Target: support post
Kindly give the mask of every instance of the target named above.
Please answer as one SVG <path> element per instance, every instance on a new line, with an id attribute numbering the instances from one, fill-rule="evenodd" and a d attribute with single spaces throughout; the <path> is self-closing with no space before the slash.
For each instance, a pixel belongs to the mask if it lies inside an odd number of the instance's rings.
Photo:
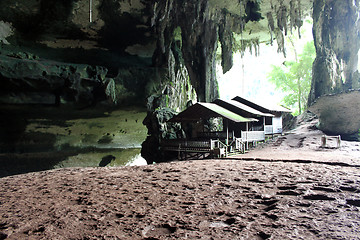
<path id="1" fill-rule="evenodd" d="M 249 132 L 248 122 L 246 122 L 246 149 L 249 149 L 248 138 L 248 130 Z"/>
<path id="2" fill-rule="evenodd" d="M 229 141 L 229 136 L 228 125 L 228 121 L 226 118 L 226 145 L 228 145 Z"/>
<path id="3" fill-rule="evenodd" d="M 228 154 L 228 151 L 229 137 L 228 123 L 228 119 L 226 119 L 226 131 L 227 135 L 226 142 L 226 150 L 225 155 L 227 158 Z"/>
<path id="4" fill-rule="evenodd" d="M 92 20 L 92 0 L 89 0 L 89 21 L 91 24 Z"/>
<path id="5" fill-rule="evenodd" d="M 266 126 L 265 122 L 266 120 L 264 115 L 263 119 L 263 123 L 264 133 L 265 131 L 265 126 Z"/>

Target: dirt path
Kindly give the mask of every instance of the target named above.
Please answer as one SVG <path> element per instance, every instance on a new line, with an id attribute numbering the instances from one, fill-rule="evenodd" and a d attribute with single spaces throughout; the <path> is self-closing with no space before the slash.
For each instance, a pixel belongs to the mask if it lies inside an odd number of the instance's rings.
<path id="1" fill-rule="evenodd" d="M 54 170 L 0 178 L 0 239 L 206 239 L 360 239 L 360 163 L 358 151 L 358 143 L 343 142 L 341 149 L 318 149 L 320 132 L 300 128 L 294 132 L 260 147 L 243 156 L 247 160 L 200 160 L 166 163 L 137 167 L 73 168 Z"/>
<path id="2" fill-rule="evenodd" d="M 332 165 L 347 166 L 360 166 L 360 143 L 358 142 L 341 141 L 339 148 L 337 140 L 334 136 L 326 136 L 326 144 L 325 148 L 321 147 L 321 138 L 325 135 L 321 131 L 313 129 L 317 121 L 316 119 L 311 122 L 304 122 L 299 127 L 292 131 L 286 133 L 282 136 L 273 139 L 252 149 L 247 154 L 230 157 L 234 159 L 250 160 L 279 161 L 286 162 L 291 161 L 321 163 Z"/>

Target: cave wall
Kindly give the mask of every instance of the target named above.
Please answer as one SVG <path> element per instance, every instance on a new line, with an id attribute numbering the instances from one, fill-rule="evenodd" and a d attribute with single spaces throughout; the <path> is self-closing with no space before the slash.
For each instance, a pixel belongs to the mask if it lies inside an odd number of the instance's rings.
<path id="1" fill-rule="evenodd" d="M 109 90 L 115 83 L 115 87 L 109 95 L 117 103 L 131 104 L 137 102 L 144 105 L 149 97 L 157 99 L 161 98 L 160 103 L 153 103 L 162 106 L 182 110 L 189 100 L 198 101 L 197 95 L 194 89 L 198 92 L 207 92 L 210 100 L 218 96 L 218 91 L 215 73 L 215 52 L 217 44 L 217 34 L 212 40 L 210 49 L 205 53 L 201 51 L 205 38 L 194 45 L 185 45 L 187 49 L 185 57 L 181 37 L 174 38 L 174 31 L 177 25 L 168 24 L 164 34 L 163 24 L 159 24 L 166 13 L 166 9 L 161 8 L 162 0 L 159 5 L 155 1 L 133 0 L 92 0 L 90 20 L 90 0 L 18 0 L 14 1 L 6 0 L 0 2 L 0 41 L 1 47 L 0 54 L 9 62 L 14 57 L 14 64 L 20 61 L 24 71 L 32 66 L 39 65 L 33 68 L 42 69 L 45 61 L 56 61 L 52 65 L 66 69 L 70 63 L 75 69 L 77 64 L 86 64 L 88 68 L 103 69 L 108 73 L 102 78 L 92 82 L 94 86 L 88 86 L 88 98 L 98 87 Z M 46 90 L 49 84 L 54 85 L 59 83 L 51 83 L 55 77 L 59 79 L 63 77 L 58 71 L 52 72 L 48 71 L 43 75 L 22 72 L 17 75 L 13 74 L 9 77 L 13 64 L 5 64 L 0 70 L 0 83 L 10 87 L 15 80 L 22 87 L 12 91 L 8 87 L 3 89 L 2 99 L 7 99 L 8 94 L 20 96 L 20 90 L 26 91 L 28 84 L 26 79 L 31 79 L 35 86 L 40 86 L 42 82 L 46 82 L 37 92 L 45 92 L 40 95 L 51 95 L 54 89 L 50 88 Z M 194 57 L 205 63 L 208 53 L 211 57 L 211 64 L 199 64 L 200 68 L 196 69 L 187 63 L 194 61 L 190 58 Z M 88 82 L 89 76 L 80 75 L 81 82 Z M 202 80 L 208 84 L 198 84 L 198 80 Z M 59 86 L 69 92 L 68 86 Z M 49 97 L 39 101 L 45 103 Z M 34 95 L 31 93 L 22 93 L 22 95 Z M 198 22 L 200 29 L 203 22 Z M 198 32 L 196 37 L 200 36 L 202 32 Z M 185 19 L 187 13 L 183 12 Z M 32 88 L 30 92 L 37 91 Z M 217 27 L 212 23 L 212 28 Z M 37 77 L 39 81 L 35 84 Z M 31 102 L 36 102 L 34 98 Z"/>
<path id="2" fill-rule="evenodd" d="M 321 95 L 359 87 L 359 74 L 357 70 L 357 53 L 359 49 L 359 22 L 358 17 L 359 1 L 309 0 L 256 1 L 252 0 L 234 1 L 201 0 L 197 1 L 183 0 L 92 0 L 90 22 L 90 0 L 1 0 L 0 5 L 0 54 L 10 57 L 15 56 L 35 64 L 39 60 L 55 60 L 60 63 L 86 64 L 92 67 L 99 66 L 107 69 L 106 79 L 111 77 L 118 86 L 118 91 L 122 96 L 120 102 L 130 96 L 147 98 L 152 95 L 168 95 L 167 105 L 174 106 L 179 109 L 185 106 L 186 100 L 194 99 L 193 87 L 197 94 L 196 98 L 200 101 L 211 101 L 219 96 L 215 70 L 215 55 L 220 41 L 223 72 L 232 68 L 232 54 L 234 47 L 233 33 L 242 33 L 241 50 L 255 43 L 278 41 L 279 50 L 285 54 L 284 36 L 295 28 L 300 28 L 310 6 L 313 6 L 314 26 L 314 34 L 317 56 L 314 65 L 312 90 L 309 103 Z M 175 96 L 174 86 L 184 86 L 179 92 L 188 91 L 173 103 L 171 96 Z M 2 74 L 5 81 L 13 81 L 6 77 Z M 37 59 L 28 59 L 29 54 Z M 98 84 L 104 84 L 104 79 Z"/>
<path id="3" fill-rule="evenodd" d="M 150 26 L 149 6 L 141 0 L 93 0 L 91 7 L 92 13 L 90 22 L 90 0 L 5 0 L 0 2 L 0 56 L 2 60 L 0 71 L 0 100 L 4 103 L 53 103 L 53 92 L 75 92 L 73 98 L 68 94 L 61 94 L 61 102 L 81 101 L 85 104 L 92 103 L 86 99 L 96 99 L 112 104 L 145 104 L 149 88 L 143 87 L 157 80 L 156 70 L 152 66 L 152 56 L 155 49 L 155 37 Z M 80 64 L 85 69 L 94 69 L 96 73 L 86 74 L 91 71 L 77 71 Z M 71 79 L 77 79 L 78 84 L 73 84 Z M 101 90 L 103 97 L 99 98 L 95 95 L 101 95 Z M 93 77 L 98 75 L 102 77 Z"/>
<path id="4" fill-rule="evenodd" d="M 360 4 L 359 0 L 346 0 L 342 1 L 330 0 L 315 0 L 313 8 L 313 29 L 314 41 L 316 49 L 316 58 L 313 65 L 313 76 L 311 90 L 308 103 L 311 104 L 319 97 L 328 94 L 338 93 L 352 89 L 356 89 L 360 87 L 360 76 L 358 70 L 358 54 L 360 46 L 360 20 L 359 18 Z"/>
<path id="5" fill-rule="evenodd" d="M 196 91 L 199 101 L 211 101 L 219 96 L 218 91 L 215 70 L 215 58 L 218 36 L 218 27 L 214 21 L 210 19 L 208 1 L 187 1 L 168 0 L 164 1 L 156 1 L 153 6 L 153 11 L 152 23 L 158 36 L 157 45 L 157 49 L 153 58 L 156 65 L 161 66 L 166 65 L 173 51 L 172 47 L 175 40 L 173 33 L 177 27 L 180 35 L 178 42 L 180 42 L 181 59 L 178 61 L 183 62 L 189 75 L 190 80 Z"/>
<path id="6" fill-rule="evenodd" d="M 184 102 L 194 99 L 193 88 L 196 93 L 196 100 L 209 102 L 219 97 L 215 66 L 215 59 L 219 41 L 221 45 L 222 62 L 223 72 L 232 68 L 232 53 L 234 49 L 233 33 L 243 33 L 242 49 L 262 41 L 272 41 L 276 38 L 279 44 L 279 51 L 285 52 L 283 36 L 293 29 L 301 27 L 305 9 L 311 0 L 302 1 L 294 0 L 275 1 L 233 0 L 222 1 L 208 0 L 191 1 L 187 0 L 93 0 L 91 8 L 88 0 L 2 0 L 0 4 L 0 32 L 1 54 L 8 56 L 20 52 L 29 53 L 43 60 L 55 60 L 59 62 L 105 67 L 108 71 L 106 78 L 112 78 L 122 96 L 117 102 L 122 102 L 128 96 L 146 98 L 152 95 L 168 95 L 168 105 L 180 109 L 185 106 Z M 174 95 L 173 86 L 185 86 L 177 92 L 188 92 L 172 102 Z M 133 85 L 128 81 L 130 72 L 134 80 Z M 266 38 L 260 37 L 259 32 L 265 33 Z M 148 76 L 146 80 L 141 80 L 144 76 Z M 129 67 L 137 71 L 129 71 Z"/>
<path id="7" fill-rule="evenodd" d="M 114 58 L 129 55 L 151 58 L 154 48 L 154 39 L 149 24 L 149 13 L 146 5 L 140 0 L 92 0 L 92 18 L 90 23 L 90 6 L 88 0 L 14 0 L 2 0 L 0 4 L 0 18 L 2 22 L 12 29 L 12 35 L 7 34 L 7 41 L 14 47 L 35 51 L 41 57 L 67 62 L 111 65 L 109 60 L 117 60 L 113 59 L 106 60 L 112 53 Z M 2 48 L 13 49 L 9 46 L 3 45 Z M 103 51 L 111 54 L 104 56 Z M 118 65 L 123 64 L 121 61 Z"/>

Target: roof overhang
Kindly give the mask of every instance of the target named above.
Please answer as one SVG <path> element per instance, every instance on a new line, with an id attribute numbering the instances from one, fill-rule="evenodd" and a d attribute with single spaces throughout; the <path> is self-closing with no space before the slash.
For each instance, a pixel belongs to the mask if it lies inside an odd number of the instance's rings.
<path id="1" fill-rule="evenodd" d="M 286 112 L 290 113 L 293 112 L 289 109 L 282 106 L 275 105 L 271 104 L 262 104 L 256 103 L 247 99 L 242 97 L 237 96 L 232 99 L 233 100 L 240 103 L 241 103 L 264 113 L 273 113 L 277 112 L 281 113 Z"/>
<path id="2" fill-rule="evenodd" d="M 232 108 L 232 110 L 236 111 L 243 111 L 253 116 L 258 117 L 274 117 L 274 115 L 270 113 L 265 113 L 255 109 L 249 106 L 234 100 L 226 100 L 218 99 L 213 102 L 215 103 L 222 106 L 228 106 Z"/>
<path id="3" fill-rule="evenodd" d="M 202 119 L 207 119 L 215 117 L 222 117 L 222 118 L 230 120 L 237 123 L 242 122 L 256 122 L 259 120 L 252 118 L 246 118 L 233 112 L 226 109 L 216 104 L 212 103 L 197 103 L 176 115 L 168 121 L 173 122 L 195 122 Z"/>

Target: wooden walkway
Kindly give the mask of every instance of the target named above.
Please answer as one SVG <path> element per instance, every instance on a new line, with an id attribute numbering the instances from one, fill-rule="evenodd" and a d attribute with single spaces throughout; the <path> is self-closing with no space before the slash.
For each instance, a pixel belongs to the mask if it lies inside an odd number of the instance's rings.
<path id="1" fill-rule="evenodd" d="M 219 139 L 213 140 L 215 139 L 203 140 L 196 140 L 176 139 L 163 141 L 161 145 L 163 151 L 171 151 L 178 152 L 180 157 L 181 154 L 185 155 L 193 153 L 203 154 L 203 155 L 207 154 L 212 157 L 218 158 L 222 157 L 226 157 L 230 154 L 234 154 L 235 153 L 239 154 L 245 152 L 245 144 L 240 138 L 236 138 L 229 143 L 230 144 L 226 144 Z"/>

